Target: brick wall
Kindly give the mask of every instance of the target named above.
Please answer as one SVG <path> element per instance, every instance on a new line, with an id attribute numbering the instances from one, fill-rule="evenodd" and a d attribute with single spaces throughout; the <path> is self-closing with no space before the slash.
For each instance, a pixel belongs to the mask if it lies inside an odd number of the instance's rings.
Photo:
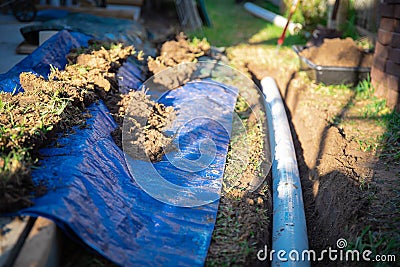
<path id="1" fill-rule="evenodd" d="M 379 10 L 381 17 L 378 31 L 378 35 L 375 47 L 374 60 L 371 72 L 371 79 L 376 91 L 375 94 L 379 97 L 386 98 L 387 102 L 390 107 L 395 108 L 400 111 L 400 0 L 382 0 L 379 6 Z"/>

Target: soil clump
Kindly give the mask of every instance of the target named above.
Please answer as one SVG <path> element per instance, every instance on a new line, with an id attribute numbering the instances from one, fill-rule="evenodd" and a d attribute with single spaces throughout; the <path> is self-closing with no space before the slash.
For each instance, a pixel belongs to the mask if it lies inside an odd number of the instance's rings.
<path id="1" fill-rule="evenodd" d="M 320 46 L 313 46 L 305 48 L 304 50 L 300 52 L 300 55 L 308 59 L 313 63 L 322 66 L 354 67 L 371 67 L 372 65 L 373 53 L 367 53 L 357 46 L 355 42 L 350 38 L 341 39 L 339 38 L 332 38 L 334 39 L 325 38 Z"/>

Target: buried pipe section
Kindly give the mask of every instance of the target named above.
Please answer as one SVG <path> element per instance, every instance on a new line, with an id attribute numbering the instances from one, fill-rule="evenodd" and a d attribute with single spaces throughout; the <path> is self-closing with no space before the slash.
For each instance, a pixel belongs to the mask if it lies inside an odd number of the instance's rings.
<path id="1" fill-rule="evenodd" d="M 244 3 L 244 8 L 253 15 L 273 23 L 274 24 L 279 27 L 284 28 L 288 22 L 288 26 L 287 28 L 291 34 L 293 34 L 297 33 L 302 29 L 302 25 L 298 23 L 289 22 L 289 24 L 287 19 L 279 15 L 260 7 L 252 3 L 248 2 Z"/>
<path id="2" fill-rule="evenodd" d="M 272 260 L 272 266 L 310 266 L 309 259 L 307 232 L 302 192 L 298 167 L 293 143 L 287 117 L 282 99 L 278 88 L 273 78 L 269 77 L 264 77 L 261 82 L 262 89 L 267 105 L 268 126 L 270 132 L 271 158 L 272 162 L 273 190 L 273 210 L 272 243 L 272 250 L 264 251 L 266 257 Z"/>

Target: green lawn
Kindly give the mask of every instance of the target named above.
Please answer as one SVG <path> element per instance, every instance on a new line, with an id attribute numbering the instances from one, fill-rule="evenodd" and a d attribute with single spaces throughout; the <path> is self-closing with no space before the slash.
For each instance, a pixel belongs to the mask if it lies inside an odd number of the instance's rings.
<path id="1" fill-rule="evenodd" d="M 278 39 L 282 33 L 283 29 L 274 25 L 271 23 L 254 16 L 244 9 L 243 4 L 236 4 L 234 0 L 205 0 L 207 11 L 212 23 L 212 27 L 204 27 L 202 31 L 190 34 L 191 36 L 204 37 L 214 46 L 232 46 L 243 43 L 258 43 L 276 45 Z M 289 46 L 296 44 L 300 44 L 305 42 L 305 40 L 301 34 L 297 35 L 290 35 L 287 31 L 287 33 L 284 45 Z M 266 1 L 259 0 L 254 2 L 256 4 L 275 12 L 280 11 L 277 7 L 270 4 Z"/>

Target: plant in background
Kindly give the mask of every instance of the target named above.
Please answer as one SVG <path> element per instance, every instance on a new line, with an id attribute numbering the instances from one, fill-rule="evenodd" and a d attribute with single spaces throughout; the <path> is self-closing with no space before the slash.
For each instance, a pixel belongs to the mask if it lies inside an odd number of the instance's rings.
<path id="1" fill-rule="evenodd" d="M 368 99 L 372 97 L 374 92 L 374 89 L 371 83 L 370 75 L 368 74 L 367 78 L 359 82 L 355 87 L 356 98 L 360 100 L 363 100 Z"/>
<path id="2" fill-rule="evenodd" d="M 356 40 L 360 38 L 360 36 L 357 30 L 356 25 L 357 15 L 355 7 L 354 0 L 349 0 L 349 3 L 347 15 L 347 19 L 345 23 L 341 25 L 339 25 L 339 29 L 342 33 L 343 34 L 343 38 L 349 37 L 353 39 L 354 40 Z"/>
<path id="3" fill-rule="evenodd" d="M 304 0 L 299 2 L 300 3 L 297 9 L 292 18 L 296 22 L 303 24 L 307 26 L 310 25 L 314 26 L 318 24 L 326 24 L 327 6 L 327 0 L 310 0 L 304 1 Z M 293 2 L 293 0 L 284 0 L 284 3 L 287 8 L 285 13 L 288 13 Z M 289 14 L 285 14 L 286 17 Z"/>

